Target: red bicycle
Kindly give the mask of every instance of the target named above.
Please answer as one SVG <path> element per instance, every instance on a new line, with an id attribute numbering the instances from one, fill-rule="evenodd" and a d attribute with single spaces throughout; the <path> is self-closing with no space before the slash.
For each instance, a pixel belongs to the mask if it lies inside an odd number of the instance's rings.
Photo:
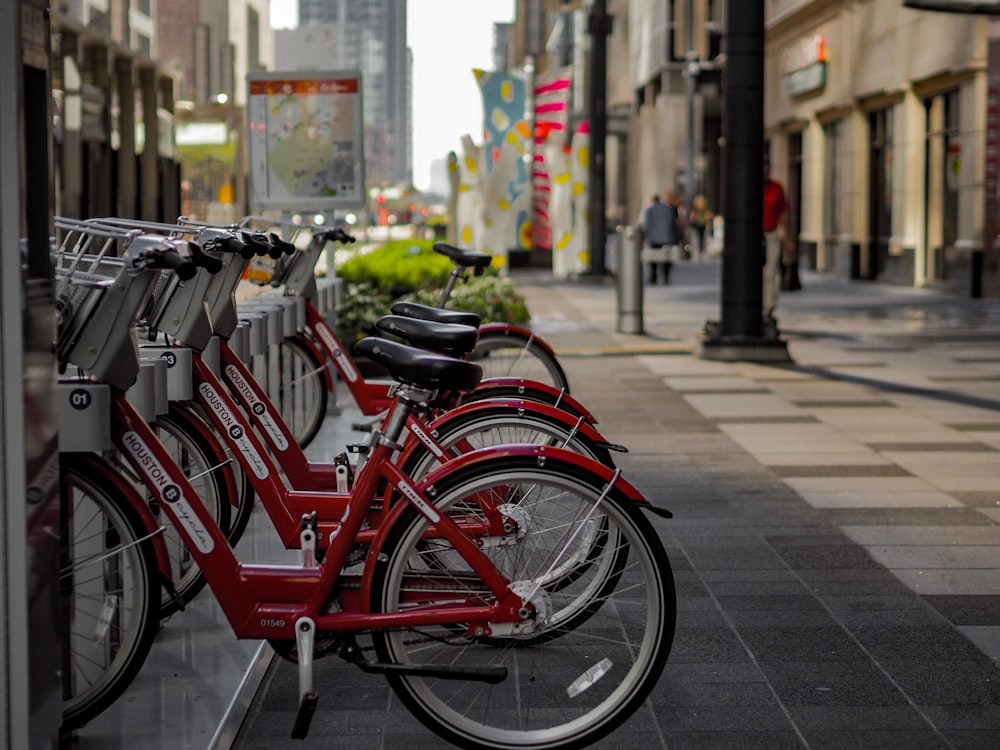
<path id="1" fill-rule="evenodd" d="M 470 391 L 483 375 L 478 365 L 371 338 L 362 349 L 401 380 L 378 437 L 348 496 L 333 498 L 344 509 L 322 561 L 313 559 L 313 512 L 302 513 L 302 566 L 257 565 L 240 562 L 185 476 L 123 394 L 139 365 L 129 326 L 163 266 L 182 266 L 179 243 L 130 235 L 120 237 L 124 269 L 111 283 L 64 269 L 59 344 L 60 359 L 81 366 L 110 390 L 111 436 L 191 549 L 238 638 L 265 638 L 299 666 L 300 710 L 291 734 L 304 737 L 318 697 L 312 691 L 313 659 L 336 653 L 366 671 L 384 675 L 407 708 L 430 729 L 458 746 L 478 748 L 577 748 L 593 742 L 617 728 L 646 698 L 665 664 L 673 637 L 675 599 L 668 557 L 642 510 L 651 508 L 640 493 L 617 472 L 559 447 L 519 446 L 479 450 L 446 463 L 415 482 L 391 461 L 410 409 L 438 389 Z M 92 542 L 102 550 L 79 558 L 75 538 L 64 539 L 63 591 L 67 599 L 67 642 L 97 640 L 110 659 L 103 684 L 103 699 L 113 695 L 115 678 L 133 668 L 152 636 L 140 625 L 156 615 L 124 617 L 142 606 L 156 610 L 155 582 L 131 566 L 151 541 L 126 523 L 116 523 L 114 536 L 103 533 Z M 87 473 L 65 469 L 61 480 L 66 501 L 72 509 L 81 497 L 99 498 L 98 530 L 123 516 L 150 514 L 145 503 L 121 491 L 117 469 L 96 455 L 66 456 L 66 466 L 85 460 Z M 347 565 L 371 507 L 387 489 L 396 499 L 382 524 L 373 532 L 365 559 Z M 518 512 L 500 537 L 491 537 L 477 509 L 483 494 Z M 88 578 L 94 589 L 114 589 L 98 613 L 87 609 L 77 581 L 94 565 L 105 574 Z M 69 704 L 88 689 L 67 674 Z M 533 528 L 533 510 L 563 522 Z M 605 537 L 601 545 L 580 545 L 580 539 L 596 533 Z M 78 705 L 65 722 L 79 722 L 85 711 Z M 594 559 L 578 560 L 581 547 L 593 550 Z"/>

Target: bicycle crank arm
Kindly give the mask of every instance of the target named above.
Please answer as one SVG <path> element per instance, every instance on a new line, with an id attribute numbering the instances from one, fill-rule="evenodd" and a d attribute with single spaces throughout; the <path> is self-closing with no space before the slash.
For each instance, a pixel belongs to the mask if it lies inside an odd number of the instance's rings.
<path id="1" fill-rule="evenodd" d="M 488 667 L 467 667 L 389 663 L 357 661 L 355 663 L 363 672 L 370 673 L 408 675 L 446 679 L 474 681 L 496 684 L 506 679 L 508 675 L 508 669 L 502 666 Z"/>

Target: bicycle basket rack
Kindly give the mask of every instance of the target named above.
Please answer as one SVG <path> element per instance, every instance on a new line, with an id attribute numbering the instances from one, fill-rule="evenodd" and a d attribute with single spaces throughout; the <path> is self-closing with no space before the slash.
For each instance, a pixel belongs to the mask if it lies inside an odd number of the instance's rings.
<path id="1" fill-rule="evenodd" d="M 126 252 L 133 244 L 150 242 L 140 231 L 56 216 L 55 227 L 61 234 L 52 258 L 56 279 L 55 304 L 57 323 L 56 353 L 62 368 L 69 364 L 76 365 L 96 379 L 126 391 L 137 379 L 139 368 L 138 350 L 134 327 L 121 321 L 134 321 L 150 294 L 159 274 L 158 270 L 133 264 L 126 256 Z"/>

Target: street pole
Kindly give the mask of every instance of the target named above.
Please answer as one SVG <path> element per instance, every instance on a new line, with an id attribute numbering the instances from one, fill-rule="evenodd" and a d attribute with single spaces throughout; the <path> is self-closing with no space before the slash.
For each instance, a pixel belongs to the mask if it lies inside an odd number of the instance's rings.
<path id="1" fill-rule="evenodd" d="M 727 0 L 726 57 L 724 72 L 724 210 L 725 228 L 722 261 L 721 319 L 707 322 L 700 356 L 707 359 L 763 361 L 788 361 L 787 344 L 778 338 L 763 336 L 762 306 L 763 230 L 764 42 L 765 16 L 764 0 Z"/>
<path id="2" fill-rule="evenodd" d="M 590 149 L 591 157 L 588 169 L 589 187 L 590 238 L 591 261 L 588 274 L 594 276 L 604 276 L 606 271 L 605 248 L 606 236 L 606 148 L 607 112 L 606 92 L 607 86 L 607 41 L 611 27 L 611 18 L 608 14 L 606 0 L 594 0 L 588 19 L 588 32 L 591 37 L 591 57 L 588 111 L 590 119 Z"/>
<path id="3" fill-rule="evenodd" d="M 686 82 L 687 114 L 687 154 L 684 191 L 685 205 L 687 212 L 691 210 L 696 192 L 695 175 L 695 152 L 696 122 L 695 103 L 700 66 L 697 53 L 696 34 L 700 32 L 695 27 L 695 0 L 686 0 L 687 7 L 685 36 L 686 40 L 685 50 L 686 64 L 685 72 Z"/>

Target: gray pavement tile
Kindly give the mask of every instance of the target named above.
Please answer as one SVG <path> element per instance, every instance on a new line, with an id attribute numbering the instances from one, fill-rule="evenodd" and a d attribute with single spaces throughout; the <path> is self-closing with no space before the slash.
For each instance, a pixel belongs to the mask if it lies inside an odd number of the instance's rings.
<path id="1" fill-rule="evenodd" d="M 812 731 L 804 733 L 809 747 L 813 750 L 856 750 L 860 747 L 866 750 L 946 750 L 951 747 L 944 738 L 930 730 L 920 731 L 891 730 L 875 731 L 865 728 L 852 731 Z"/>
<path id="2" fill-rule="evenodd" d="M 802 626 L 794 627 L 772 626 L 739 627 L 738 632 L 756 660 L 769 663 L 780 662 L 795 662 L 802 663 L 866 661 L 868 657 L 855 641 L 840 627 L 832 624 L 825 626 Z"/>
<path id="3" fill-rule="evenodd" d="M 805 596 L 811 593 L 800 581 L 754 581 L 742 580 L 740 581 L 730 581 L 712 582 L 708 584 L 709 590 L 715 595 L 720 597 L 733 596 Z"/>
<path id="4" fill-rule="evenodd" d="M 765 682 L 765 678 L 757 665 L 748 660 L 732 661 L 698 662 L 674 662 L 671 656 L 660 679 L 683 684 L 694 683 L 726 683 L 730 682 L 745 683 Z"/>
<path id="5" fill-rule="evenodd" d="M 897 706 L 907 705 L 906 698 L 888 678 L 873 664 L 867 660 L 795 662 L 789 661 L 759 662 L 762 671 L 784 705 L 789 706 Z"/>
<path id="6" fill-rule="evenodd" d="M 727 612 L 754 611 L 800 611 L 821 610 L 823 605 L 813 596 L 804 594 L 800 596 L 793 595 L 781 596 L 753 596 L 749 595 L 741 596 L 718 596 L 718 601 L 723 610 Z"/>
<path id="7" fill-rule="evenodd" d="M 803 745 L 799 737 L 791 731 L 729 731 L 721 730 L 713 732 L 696 732 L 666 731 L 665 736 L 668 748 L 679 750 L 802 750 Z"/>
<path id="8" fill-rule="evenodd" d="M 921 733 L 932 730 L 925 717 L 910 705 L 876 706 L 830 706 L 796 705 L 788 708 L 789 713 L 798 728 L 808 736 L 817 730 L 826 731 L 855 731 L 862 727 L 866 730 L 917 730 Z M 861 744 L 867 748 L 867 740 Z M 904 744 L 898 747 L 908 747 Z"/>
<path id="9" fill-rule="evenodd" d="M 752 706 L 773 706 L 778 704 L 774 695 L 765 682 L 726 682 L 722 683 L 684 682 L 672 680 L 661 680 L 652 693 L 649 700 L 658 708 L 664 706 L 691 707 Z"/>
<path id="10" fill-rule="evenodd" d="M 920 651 L 914 651 L 910 659 L 886 660 L 883 664 L 897 683 L 916 703 L 923 705 L 995 705 L 1000 703 L 1000 669 L 979 652 L 966 660 L 924 659 Z"/>
<path id="11" fill-rule="evenodd" d="M 964 508 L 869 508 L 867 509 L 829 509 L 822 511 L 823 517 L 831 523 L 844 526 L 886 525 L 940 526 L 949 525 L 961 526 L 976 525 L 993 525 L 992 521 L 981 513 Z"/>
<path id="12" fill-rule="evenodd" d="M 953 746 L 965 750 L 997 750 L 999 740 L 997 730 L 983 730 L 975 731 L 967 730 L 965 731 L 955 731 L 946 733 L 946 737 Z"/>
<path id="13" fill-rule="evenodd" d="M 867 443 L 868 447 L 881 452 L 905 452 L 910 451 L 933 452 L 996 452 L 996 448 L 979 442 L 923 443 L 915 443 L 900 442 L 896 443 Z"/>
<path id="14" fill-rule="evenodd" d="M 883 477 L 912 476 L 910 472 L 894 464 L 854 464 L 840 465 L 829 463 L 821 465 L 772 465 L 768 467 L 779 476 L 787 478 L 800 477 Z"/>
<path id="15" fill-rule="evenodd" d="M 767 705 L 739 706 L 672 706 L 656 705 L 657 716 L 663 728 L 671 732 L 737 731 L 756 732 L 784 729 L 790 726 L 784 713 L 777 703 Z"/>
<path id="16" fill-rule="evenodd" d="M 748 661 L 750 657 L 730 627 L 698 627 L 688 628 L 676 628 L 670 659 L 671 663 L 729 662 Z"/>
<path id="17" fill-rule="evenodd" d="M 1000 736 L 1000 705 L 994 704 L 980 705 L 934 705 L 926 706 L 922 709 L 937 726 L 945 730 L 959 730 L 992 731 L 996 736 Z"/>
<path id="18" fill-rule="evenodd" d="M 741 611 L 726 611 L 726 618 L 739 632 L 744 628 L 765 627 L 804 627 L 808 628 L 832 626 L 836 625 L 836 620 L 825 610 L 818 608 L 807 610 L 790 610 L 786 609 Z"/>
<path id="19" fill-rule="evenodd" d="M 816 545 L 808 547 L 782 547 L 778 551 L 784 561 L 794 569 L 822 568 L 826 569 L 834 568 L 862 569 L 879 567 L 879 565 L 864 548 L 851 545 L 835 544 L 837 545 Z"/>

